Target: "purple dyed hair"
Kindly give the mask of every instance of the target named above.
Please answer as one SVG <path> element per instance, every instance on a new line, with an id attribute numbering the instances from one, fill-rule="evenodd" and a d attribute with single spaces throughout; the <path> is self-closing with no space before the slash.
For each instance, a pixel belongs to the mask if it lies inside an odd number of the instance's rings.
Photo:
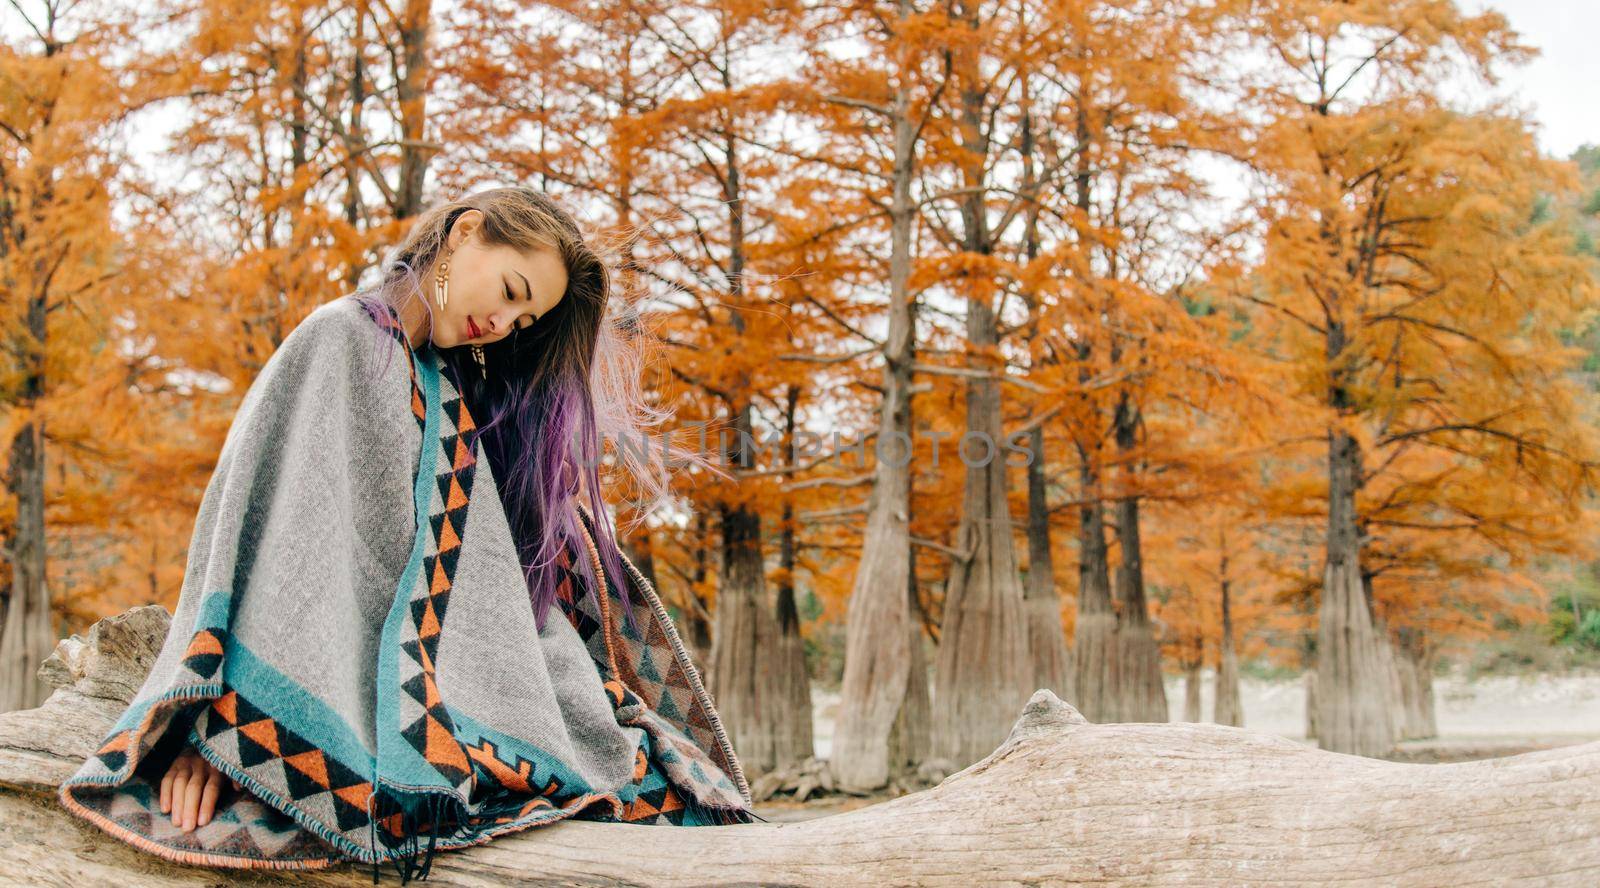
<path id="1" fill-rule="evenodd" d="M 423 289 L 452 225 L 463 212 L 476 208 L 485 216 L 475 235 L 489 246 L 506 246 L 523 252 L 552 249 L 563 259 L 569 283 L 559 303 L 529 327 L 483 347 L 487 376 L 482 378 L 467 346 L 438 349 L 443 366 L 467 402 L 498 488 L 518 551 L 538 627 L 542 630 L 559 581 L 554 561 L 562 546 L 571 546 L 575 569 L 588 578 L 591 590 L 601 588 L 577 526 L 581 520 L 570 500 L 583 494 L 593 519 L 593 536 L 603 568 L 623 596 L 625 622 L 633 626 L 633 598 L 600 488 L 599 466 L 604 439 L 637 441 L 643 429 L 671 417 L 645 403 L 639 388 L 642 365 L 638 317 L 631 304 L 618 317 L 608 313 L 613 280 L 605 260 L 587 243 L 574 219 L 545 194 L 524 186 L 490 189 L 436 205 L 419 215 L 401 242 L 388 254 L 379 283 L 353 294 L 373 313 L 386 304 L 403 318 L 408 301 L 419 302 L 432 320 L 432 304 Z M 630 528 L 670 497 L 665 455 L 659 447 L 614 446 L 613 454 L 647 496 Z M 669 446 L 672 458 L 680 464 L 703 464 L 700 456 Z M 435 347 L 429 341 L 412 349 Z M 395 341 L 379 330 L 381 340 Z"/>

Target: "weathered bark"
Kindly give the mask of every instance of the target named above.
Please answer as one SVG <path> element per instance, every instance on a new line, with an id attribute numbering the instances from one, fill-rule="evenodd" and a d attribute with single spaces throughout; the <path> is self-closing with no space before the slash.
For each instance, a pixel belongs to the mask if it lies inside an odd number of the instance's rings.
<path id="1" fill-rule="evenodd" d="M 804 822 L 676 829 L 566 821 L 501 837 L 487 844 L 436 857 L 427 884 L 445 886 L 564 884 L 699 885 L 714 883 L 818 885 L 1065 883 L 1144 885 L 1332 883 L 1402 885 L 1536 883 L 1583 887 L 1600 881 L 1600 741 L 1470 764 L 1405 764 L 1332 754 L 1284 738 L 1238 729 L 1188 724 L 1092 724 L 1043 688 L 1032 697 L 998 750 L 935 787 L 857 810 Z M 103 736 L 155 656 L 168 619 L 161 608 L 142 608 L 95 625 L 84 640 L 66 640 L 49 670 L 61 689 L 40 709 L 0 714 L 0 863 L 6 878 L 22 884 L 371 885 L 371 869 L 353 865 L 320 872 L 248 872 L 176 865 L 130 847 L 63 811 L 49 795 Z"/>
<path id="2" fill-rule="evenodd" d="M 1353 438 L 1338 428 L 1329 431 L 1329 516 L 1325 572 L 1318 621 L 1317 652 L 1317 727 L 1319 744 L 1326 750 L 1378 757 L 1389 752 L 1394 745 L 1389 674 L 1384 666 L 1375 627 L 1361 575 L 1359 526 L 1354 504 L 1361 472 L 1359 446 Z"/>
<path id="3" fill-rule="evenodd" d="M 1086 718 L 1094 722 L 1118 721 L 1114 692 L 1118 684 L 1118 660 L 1113 655 L 1117 623 L 1112 603 L 1104 525 L 1104 506 L 1094 497 L 1098 491 L 1097 474 L 1089 452 L 1079 444 L 1080 495 L 1086 504 L 1080 507 L 1078 607 L 1072 653 L 1075 697 L 1073 702 Z"/>
<path id="4" fill-rule="evenodd" d="M 1029 447 L 1033 457 L 1027 468 L 1029 565 L 1025 593 L 1025 607 L 1032 675 L 1030 684 L 1036 688 L 1049 688 L 1064 699 L 1073 700 L 1070 661 L 1061 619 L 1060 596 L 1055 583 L 1048 504 L 1046 490 L 1043 430 L 1036 425 L 1030 432 Z"/>
<path id="5" fill-rule="evenodd" d="M 919 125 L 913 120 L 909 79 L 901 77 L 891 100 L 892 147 L 888 329 L 882 349 L 884 363 L 873 487 L 867 502 L 867 523 L 848 608 L 840 710 L 830 758 L 839 786 L 848 790 L 868 790 L 886 785 L 890 775 L 888 739 L 906 699 L 911 666 L 911 619 L 906 592 L 910 581 L 909 534 L 912 375 L 914 359 L 914 316 L 909 281 L 912 264 L 912 222 L 917 210 L 911 195 Z M 912 13 L 909 2 L 902 0 L 896 5 L 898 21 Z"/>
<path id="6" fill-rule="evenodd" d="M 141 685 L 155 661 L 170 624 L 170 614 L 161 606 L 147 605 L 96 622 L 83 634 L 62 639 L 38 670 L 38 678 L 57 689 L 40 707 L 0 715 L 0 785 L 36 791 L 50 791 L 71 775 L 95 749 Z"/>
<path id="7" fill-rule="evenodd" d="M 1222 561 L 1221 605 L 1222 617 L 1221 621 L 1222 631 L 1216 676 L 1213 707 L 1213 720 L 1216 724 L 1240 727 L 1244 722 L 1240 689 L 1237 653 L 1234 642 L 1231 613 L 1231 591 L 1227 571 L 1227 559 L 1225 554 Z"/>
<path id="8" fill-rule="evenodd" d="M 1202 661 L 1197 658 L 1186 664 L 1184 671 L 1184 712 L 1183 721 L 1190 722 L 1201 722 Z"/>

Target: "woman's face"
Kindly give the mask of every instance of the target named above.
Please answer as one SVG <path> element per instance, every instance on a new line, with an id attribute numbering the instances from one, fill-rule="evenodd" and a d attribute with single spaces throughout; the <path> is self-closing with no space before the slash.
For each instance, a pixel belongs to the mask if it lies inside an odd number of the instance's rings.
<path id="1" fill-rule="evenodd" d="M 433 279 L 426 281 L 426 291 L 432 305 L 434 321 L 429 339 L 439 348 L 469 345 L 485 345 L 510 336 L 514 327 L 526 327 L 556 306 L 565 292 L 568 281 L 564 264 L 553 248 L 541 248 L 525 254 L 507 246 L 485 246 L 477 233 L 483 218 L 482 212 L 470 209 L 456 219 L 446 240 L 449 260 L 447 303 L 442 311 L 434 300 Z"/>

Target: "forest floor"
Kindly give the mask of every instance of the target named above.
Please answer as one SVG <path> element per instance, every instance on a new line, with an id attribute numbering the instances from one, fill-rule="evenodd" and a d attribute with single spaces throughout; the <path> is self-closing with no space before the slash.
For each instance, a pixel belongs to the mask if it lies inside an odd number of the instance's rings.
<path id="1" fill-rule="evenodd" d="M 1402 742 L 1390 758 L 1398 762 L 1433 763 L 1474 760 L 1600 740 L 1600 671 L 1468 676 L 1459 671 L 1433 679 L 1438 737 Z M 1299 678 L 1267 679 L 1243 676 L 1240 681 L 1246 727 L 1305 742 L 1305 686 Z M 756 806 L 757 814 L 771 821 L 800 821 L 837 813 L 888 800 L 889 794 L 860 797 L 833 793 L 798 803 L 783 794 Z M 829 755 L 839 700 L 838 690 L 812 685 L 814 738 L 818 758 Z M 1180 677 L 1167 676 L 1167 693 L 1173 721 L 1183 720 L 1184 685 Z M 1208 722 L 1213 703 L 1213 672 L 1206 670 L 1202 685 L 1201 710 Z"/>

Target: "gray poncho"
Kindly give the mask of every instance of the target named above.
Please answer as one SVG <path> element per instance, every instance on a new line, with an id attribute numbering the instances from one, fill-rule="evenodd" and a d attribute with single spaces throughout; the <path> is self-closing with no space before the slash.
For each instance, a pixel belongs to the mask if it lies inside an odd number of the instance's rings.
<path id="1" fill-rule="evenodd" d="M 583 533 L 563 555 L 558 614 L 538 630 L 505 512 L 471 416 L 430 343 L 411 350 L 391 309 L 375 317 L 348 295 L 316 309 L 286 337 L 242 400 L 199 508 L 176 615 L 154 668 L 99 750 L 60 789 L 62 804 L 119 838 L 169 859 L 215 866 L 311 869 L 345 861 L 396 862 L 409 878 L 419 857 L 565 818 L 696 825 L 750 822 L 750 791 L 715 709 L 655 591 L 629 561 L 623 577 L 606 577 L 593 544 L 594 517 L 574 499 Z M 159 782 L 171 758 L 186 742 L 249 793 L 226 793 L 210 823 L 184 834 L 159 809 Z M 628 583 L 635 620 L 627 626 L 617 583 Z M 580 557 L 602 581 L 599 593 L 574 561 Z"/>

